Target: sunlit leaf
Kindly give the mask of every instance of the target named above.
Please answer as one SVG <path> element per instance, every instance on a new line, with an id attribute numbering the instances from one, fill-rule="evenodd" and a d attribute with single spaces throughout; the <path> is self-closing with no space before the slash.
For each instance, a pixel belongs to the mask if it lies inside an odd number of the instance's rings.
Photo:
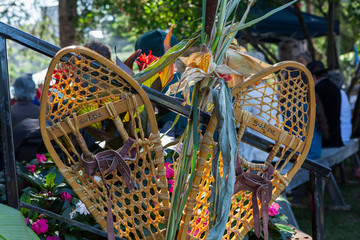
<path id="1" fill-rule="evenodd" d="M 26 221 L 22 214 L 17 210 L 8 206 L 1 204 L 0 205 L 0 239 L 7 239 L 5 240 L 16 239 L 37 240 L 39 239 L 35 233 L 28 227 L 26 225 Z"/>

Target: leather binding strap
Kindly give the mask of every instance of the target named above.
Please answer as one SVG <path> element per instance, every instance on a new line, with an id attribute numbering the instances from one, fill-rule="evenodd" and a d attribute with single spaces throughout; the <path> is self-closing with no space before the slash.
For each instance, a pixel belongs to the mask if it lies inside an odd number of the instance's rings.
<path id="1" fill-rule="evenodd" d="M 109 240 L 114 240 L 115 238 L 113 220 L 112 210 L 111 193 L 109 187 L 106 182 L 105 175 L 109 174 L 116 169 L 122 176 L 129 190 L 136 189 L 136 185 L 134 181 L 131 176 L 131 170 L 129 166 L 124 160 L 130 160 L 134 161 L 137 157 L 137 153 L 135 148 L 131 149 L 136 140 L 128 138 L 122 148 L 117 151 L 111 150 L 106 150 L 95 155 L 92 161 L 86 161 L 83 155 L 81 155 L 85 169 L 85 173 L 90 176 L 94 176 L 99 170 L 104 185 L 107 190 L 108 196 L 108 202 L 109 200 L 107 215 L 107 232 Z M 108 169 L 106 173 L 104 175 L 104 169 Z M 130 152 L 130 156 L 127 156 L 128 152 Z"/>
<path id="2" fill-rule="evenodd" d="M 274 171 L 274 168 L 271 164 L 267 171 L 263 173 L 263 176 L 260 176 L 254 173 L 250 172 L 245 172 L 242 170 L 239 157 L 236 162 L 236 177 L 234 189 L 234 195 L 240 191 L 248 191 L 252 192 L 252 199 L 253 217 L 255 234 L 259 239 L 261 231 L 260 220 L 261 220 L 260 215 L 258 203 L 258 199 L 260 200 L 262 207 L 263 228 L 265 240 L 268 240 L 268 223 L 269 217 L 268 212 L 269 204 L 271 200 L 272 192 L 272 184 L 270 179 Z"/>

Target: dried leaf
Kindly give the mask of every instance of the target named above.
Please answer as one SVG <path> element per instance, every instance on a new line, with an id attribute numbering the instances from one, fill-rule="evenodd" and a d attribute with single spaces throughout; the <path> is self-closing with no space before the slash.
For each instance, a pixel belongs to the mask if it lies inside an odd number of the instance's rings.
<path id="1" fill-rule="evenodd" d="M 175 64 L 173 63 L 171 63 L 162 70 L 159 74 L 161 82 L 161 88 L 157 91 L 162 91 L 172 79 L 174 75 L 175 69 Z M 164 40 L 164 49 L 165 53 L 169 50 L 171 46 L 171 42 L 172 30 L 174 26 L 174 24 L 170 29 Z"/>
<path id="2" fill-rule="evenodd" d="M 226 54 L 225 61 L 228 66 L 243 76 L 248 77 L 254 74 L 258 73 L 262 71 L 268 67 L 270 67 L 270 65 L 260 60 L 250 56 L 234 48 L 230 47 L 227 51 Z"/>
<path id="3" fill-rule="evenodd" d="M 215 180 L 212 189 L 210 199 L 210 224 L 209 222 L 210 231 L 207 239 L 210 240 L 221 239 L 224 233 L 230 210 L 235 181 L 235 162 L 238 146 L 235 125 L 235 120 L 233 108 L 231 91 L 228 85 L 222 80 L 220 80 L 220 89 L 217 91 L 213 90 L 215 111 L 218 121 L 218 135 L 219 137 L 218 142 L 212 162 L 212 170 Z M 219 169 L 219 160 L 220 154 L 221 152 L 223 167 L 223 173 L 221 176 Z"/>
<path id="4" fill-rule="evenodd" d="M 125 60 L 124 64 L 130 68 L 132 71 L 133 69 L 133 64 L 138 57 L 139 57 L 141 53 L 141 49 L 139 49 L 136 51 Z M 117 59 L 119 58 L 115 59 L 118 61 Z"/>
<path id="5" fill-rule="evenodd" d="M 134 75 L 134 72 L 117 57 L 116 58 L 116 65 L 119 67 L 124 71 L 131 76 Z"/>

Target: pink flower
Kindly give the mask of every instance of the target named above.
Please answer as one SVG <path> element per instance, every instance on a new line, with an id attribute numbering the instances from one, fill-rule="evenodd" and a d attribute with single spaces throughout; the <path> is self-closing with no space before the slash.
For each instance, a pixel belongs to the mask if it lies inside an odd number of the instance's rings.
<path id="1" fill-rule="evenodd" d="M 268 210 L 268 212 L 270 216 L 275 216 L 279 214 L 279 209 L 280 207 L 278 203 L 275 203 L 271 204 L 271 205 Z"/>
<path id="2" fill-rule="evenodd" d="M 168 182 L 169 186 L 170 185 L 169 189 L 168 189 L 170 193 L 173 193 L 174 184 L 174 180 L 173 179 L 169 179 Z"/>
<path id="3" fill-rule="evenodd" d="M 49 236 L 45 239 L 48 240 L 61 240 L 59 237 L 55 236 Z"/>
<path id="4" fill-rule="evenodd" d="M 28 169 L 29 173 L 30 172 L 34 173 L 36 169 L 36 166 L 34 165 L 30 165 L 25 167 Z"/>
<path id="5" fill-rule="evenodd" d="M 32 224 L 31 228 L 35 233 L 39 235 L 40 234 L 44 233 L 48 230 L 48 226 L 47 221 L 46 219 L 38 219 L 37 221 Z"/>
<path id="6" fill-rule="evenodd" d="M 62 192 L 60 196 L 63 200 L 63 201 L 68 200 L 66 201 L 71 202 L 71 200 L 72 196 L 67 192 Z"/>
<path id="7" fill-rule="evenodd" d="M 37 154 L 36 152 L 36 158 L 38 159 L 39 163 L 45 162 L 47 160 L 46 156 L 42 154 Z"/>
<path id="8" fill-rule="evenodd" d="M 166 163 L 164 164 L 166 169 L 166 177 L 167 179 L 175 177 L 174 176 L 174 171 L 172 167 L 169 165 L 172 165 L 168 162 L 164 162 Z"/>
<path id="9" fill-rule="evenodd" d="M 28 218 L 24 218 L 26 219 L 26 223 L 28 226 L 29 222 L 29 219 Z"/>
<path id="10" fill-rule="evenodd" d="M 198 225 L 201 221 L 201 217 L 199 217 L 196 221 L 196 225 Z M 204 221 L 203 223 L 203 227 L 206 227 L 207 225 L 207 221 Z"/>

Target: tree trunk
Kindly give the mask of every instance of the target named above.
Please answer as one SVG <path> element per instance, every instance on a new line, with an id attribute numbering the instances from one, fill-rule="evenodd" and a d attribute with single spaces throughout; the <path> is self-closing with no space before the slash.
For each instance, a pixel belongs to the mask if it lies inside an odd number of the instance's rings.
<path id="1" fill-rule="evenodd" d="M 328 39 L 327 54 L 327 58 L 328 68 L 331 69 L 340 69 L 340 66 L 337 47 L 336 42 L 334 30 L 335 21 L 335 17 L 336 3 L 331 0 L 328 0 L 329 7 L 328 16 L 327 21 L 328 19 Z"/>
<path id="2" fill-rule="evenodd" d="M 60 46 L 63 47 L 76 44 L 77 43 L 76 38 L 76 31 L 77 9 L 77 1 L 75 0 L 59 0 L 59 20 L 60 42 Z"/>
<path id="3" fill-rule="evenodd" d="M 358 64 L 355 71 L 350 83 L 350 85 L 347 90 L 347 94 L 350 95 L 351 92 L 353 88 L 354 88 L 360 77 L 359 75 L 360 71 L 360 64 Z"/>

